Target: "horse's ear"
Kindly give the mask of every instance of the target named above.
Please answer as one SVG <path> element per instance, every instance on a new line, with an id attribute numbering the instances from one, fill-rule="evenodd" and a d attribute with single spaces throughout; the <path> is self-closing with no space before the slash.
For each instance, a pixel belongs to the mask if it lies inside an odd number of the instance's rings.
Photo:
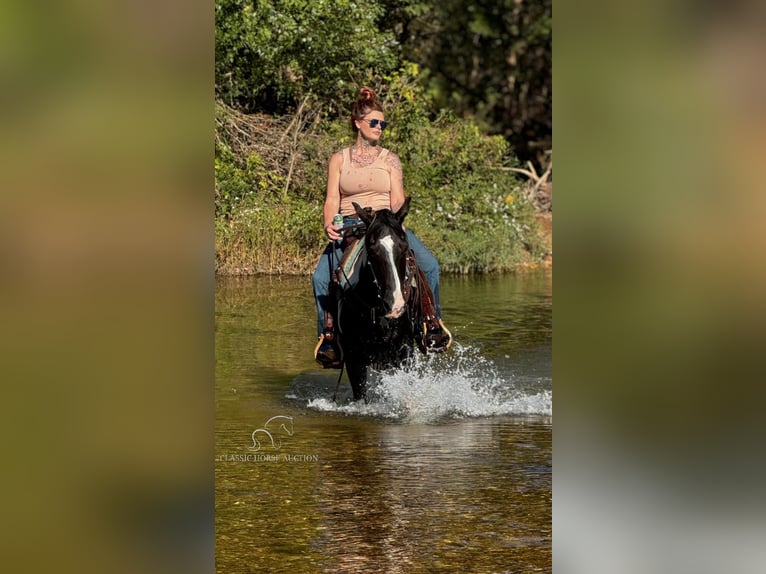
<path id="1" fill-rule="evenodd" d="M 357 202 L 352 202 L 357 214 L 362 221 L 369 225 L 372 220 L 372 216 L 370 212 L 361 207 Z"/>
<path id="2" fill-rule="evenodd" d="M 405 197 L 405 199 L 403 204 L 396 213 L 395 216 L 401 225 L 409 210 L 409 206 L 411 201 L 411 196 Z"/>

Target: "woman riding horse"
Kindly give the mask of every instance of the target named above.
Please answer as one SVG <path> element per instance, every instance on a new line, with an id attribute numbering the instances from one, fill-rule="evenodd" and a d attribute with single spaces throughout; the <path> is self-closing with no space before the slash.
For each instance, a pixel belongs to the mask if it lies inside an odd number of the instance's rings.
<path id="1" fill-rule="evenodd" d="M 330 242 L 321 257 L 312 278 L 313 287 L 317 308 L 317 330 L 319 341 L 315 350 L 315 359 L 325 366 L 340 366 L 340 354 L 329 314 L 328 295 L 334 269 L 342 255 L 340 227 L 332 222 L 336 213 L 343 214 L 344 227 L 360 223 L 359 215 L 353 206 L 354 202 L 375 212 L 386 209 L 396 213 L 404 204 L 404 191 L 401 162 L 396 154 L 379 145 L 380 138 L 387 125 L 383 110 L 372 89 L 363 86 L 351 110 L 351 126 L 356 135 L 355 145 L 337 152 L 330 158 L 324 212 L 324 230 Z M 445 350 L 451 342 L 451 336 L 441 322 L 441 311 L 439 297 L 439 265 L 437 260 L 413 232 L 405 230 L 407 242 L 433 293 L 436 321 L 429 321 L 424 338 L 426 349 L 437 352 Z"/>

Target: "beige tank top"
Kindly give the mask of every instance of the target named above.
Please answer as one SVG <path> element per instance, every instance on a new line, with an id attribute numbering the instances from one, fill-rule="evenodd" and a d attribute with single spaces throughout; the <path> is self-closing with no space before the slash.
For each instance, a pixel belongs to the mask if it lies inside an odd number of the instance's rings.
<path id="1" fill-rule="evenodd" d="M 356 202 L 363 207 L 370 207 L 375 211 L 382 209 L 390 209 L 390 201 L 391 181 L 389 167 L 384 161 L 390 150 L 383 148 L 374 162 L 368 166 L 362 167 L 353 167 L 351 161 L 350 148 L 345 148 L 342 153 L 343 161 L 341 168 L 340 183 L 340 192 L 341 196 L 340 209 L 341 214 L 345 216 L 356 216 L 356 212 L 351 202 Z"/>

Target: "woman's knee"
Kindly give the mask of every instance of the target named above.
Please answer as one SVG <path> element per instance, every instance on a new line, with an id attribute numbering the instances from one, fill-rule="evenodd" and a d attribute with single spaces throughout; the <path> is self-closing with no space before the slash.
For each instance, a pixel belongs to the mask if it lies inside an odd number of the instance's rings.
<path id="1" fill-rule="evenodd" d="M 319 264 L 312 275 L 312 284 L 314 288 L 315 294 L 320 294 L 326 292 L 329 282 L 329 272 L 325 269 L 327 264 L 323 265 L 321 260 Z"/>
<path id="2" fill-rule="evenodd" d="M 316 267 L 312 274 L 312 283 L 315 284 L 319 281 L 321 280 L 320 274 L 320 269 L 321 265 Z"/>
<path id="3" fill-rule="evenodd" d="M 435 256 L 434 256 L 428 251 L 428 255 L 425 259 L 427 263 L 428 273 L 433 273 L 437 278 L 440 272 L 440 267 L 438 261 Z M 426 270 L 424 267 L 424 273 Z"/>
<path id="4" fill-rule="evenodd" d="M 416 260 L 420 267 L 427 276 L 431 276 L 438 277 L 440 270 L 438 261 L 432 253 L 426 249 L 424 249 L 415 254 Z"/>

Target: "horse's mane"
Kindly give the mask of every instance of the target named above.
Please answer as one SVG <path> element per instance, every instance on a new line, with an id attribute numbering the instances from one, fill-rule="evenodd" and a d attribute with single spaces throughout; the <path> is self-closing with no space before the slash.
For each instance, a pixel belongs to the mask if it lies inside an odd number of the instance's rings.
<path id="1" fill-rule="evenodd" d="M 369 221 L 367 221 L 367 233 L 383 227 L 387 227 L 399 232 L 402 233 L 403 229 L 402 222 L 398 215 L 389 209 L 381 209 L 370 215 Z"/>
<path id="2" fill-rule="evenodd" d="M 374 217 L 373 222 L 379 222 L 379 224 L 394 227 L 401 227 L 401 224 L 398 220 L 393 212 L 389 209 L 383 209 L 376 212 Z"/>

